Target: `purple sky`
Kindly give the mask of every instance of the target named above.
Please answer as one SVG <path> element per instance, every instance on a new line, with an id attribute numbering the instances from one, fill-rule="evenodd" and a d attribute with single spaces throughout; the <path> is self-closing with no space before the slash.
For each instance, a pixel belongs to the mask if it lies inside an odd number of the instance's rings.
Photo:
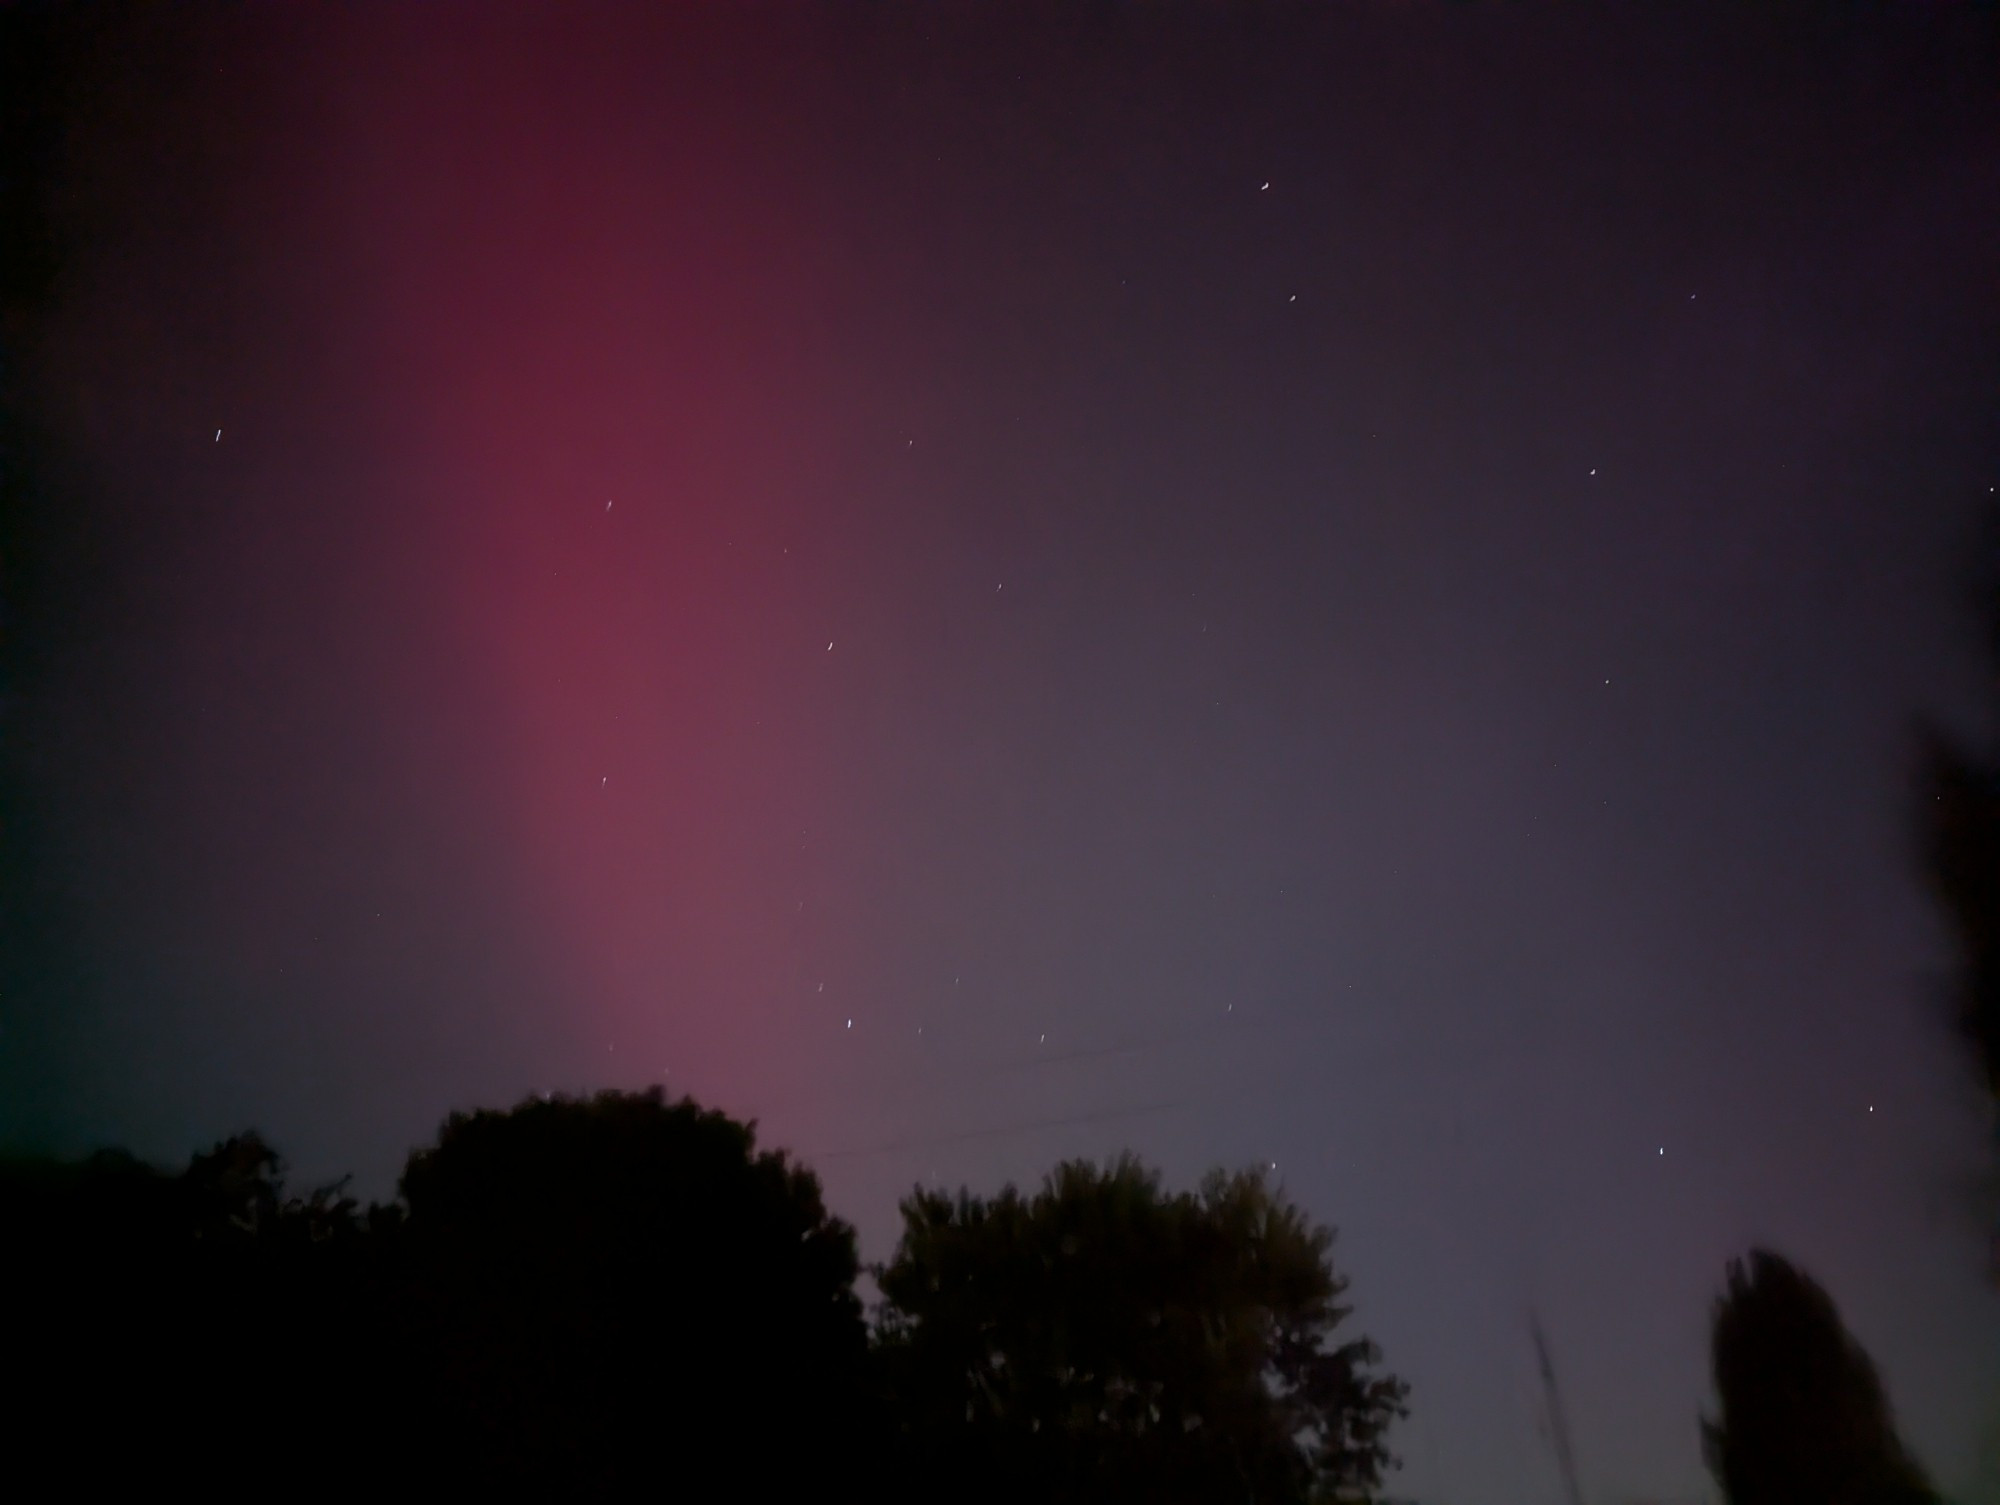
<path id="1" fill-rule="evenodd" d="M 112 1140 L 167 1159 L 255 1123 L 310 1177 L 352 1169 L 377 1193 L 447 1110 L 547 1089 L 660 1082 L 748 1116 L 815 1165 L 872 1259 L 890 1253 L 897 1197 L 921 1178 L 982 1188 L 1130 1146 L 1185 1184 L 1210 1166 L 1264 1162 L 1339 1238 L 1361 1325 L 1415 1390 L 1393 1491 L 1451 1505 L 1555 1499 L 1526 1317 L 1544 1315 L 1592 1503 L 1698 1495 L 1707 1308 L 1729 1256 L 1765 1240 L 1822 1278 L 1883 1368 L 1913 1444 L 1958 1489 L 2000 1387 L 2000 1299 L 1981 1287 L 1976 1176 L 1987 1122 L 1935 1004 L 1946 956 L 1908 854 L 1912 717 L 1977 724 L 1976 638 L 1959 589 L 1994 484 L 2000 185 L 1993 17 L 1944 7 L 1320 6 L 916 6 L 693 8 L 172 7 L 80 43 L 44 169 L 62 258 L 55 287 L 9 319 L 9 367 L 34 399 L 35 469 L 7 529 L 5 990 L 0 1013 L 0 1136 L 63 1149 Z"/>

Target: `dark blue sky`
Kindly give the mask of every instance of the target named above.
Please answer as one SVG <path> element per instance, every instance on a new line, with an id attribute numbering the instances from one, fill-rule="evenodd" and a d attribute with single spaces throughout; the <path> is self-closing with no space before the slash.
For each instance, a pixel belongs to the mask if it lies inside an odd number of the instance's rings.
<path id="1" fill-rule="evenodd" d="M 1185 1183 L 1209 1166 L 1264 1162 L 1339 1238 L 1359 1317 L 1415 1391 L 1396 1491 L 1446 1503 L 1553 1499 L 1526 1313 L 1544 1314 L 1593 1502 L 1697 1495 L 1706 1312 L 1728 1256 L 1766 1240 L 1822 1278 L 1882 1365 L 1914 1445 L 1956 1489 L 2000 1387 L 2000 1303 L 1979 1284 L 1981 1108 L 1935 1004 L 1946 956 L 1909 859 L 1913 717 L 1974 725 L 1981 675 L 1961 585 L 1993 486 L 2000 142 L 1992 14 L 1930 7 L 1357 6 L 818 7 L 662 19 L 639 8 L 349 7 L 334 14 L 187 6 L 93 27 L 39 138 L 59 274 L 6 327 L 33 464 L 8 520 L 7 983 L 0 1029 L 0 1131 L 19 1144 L 122 1142 L 169 1159 L 254 1122 L 309 1176 L 353 1169 L 377 1191 L 448 1109 L 553 1088 L 661 1081 L 746 1115 L 813 1162 L 877 1259 L 911 1183 L 1031 1180 L 1060 1157 L 1134 1148 Z"/>

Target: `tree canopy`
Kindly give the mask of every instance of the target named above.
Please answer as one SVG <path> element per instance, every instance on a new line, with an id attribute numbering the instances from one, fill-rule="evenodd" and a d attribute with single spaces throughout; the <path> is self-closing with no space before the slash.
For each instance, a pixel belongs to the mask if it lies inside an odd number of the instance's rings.
<path id="1" fill-rule="evenodd" d="M 238 1477 L 298 1480 L 315 1463 L 457 1493 L 481 1487 L 587 1497 L 693 1479 L 730 1478 L 747 1497 L 852 1487 L 865 1460 L 866 1347 L 852 1230 L 826 1213 L 815 1177 L 780 1154 L 756 1151 L 753 1126 L 655 1093 L 528 1101 L 511 1111 L 454 1115 L 405 1168 L 400 1203 L 362 1213 L 341 1184 L 292 1196 L 278 1155 L 253 1133 L 222 1142 L 176 1176 L 115 1153 L 77 1164 L 25 1161 L 0 1166 L 0 1235 L 19 1286 L 7 1357 L 23 1398 L 3 1431 L 17 1470 L 102 1486 Z"/>
<path id="2" fill-rule="evenodd" d="M 1811 1277 L 1776 1253 L 1757 1249 L 1744 1261 L 1732 1262 L 1712 1319 L 1711 1358 L 1720 1413 L 1702 1424 L 1708 1465 L 1731 1505 L 1916 1505 L 1936 1500 L 1927 1481 L 1896 1433 L 1890 1408 L 1873 1362 L 1844 1326 L 1829 1294 Z"/>
<path id="3" fill-rule="evenodd" d="M 17 1470 L 29 1476 L 37 1459 L 80 1493 L 210 1473 L 220 1457 L 247 1474 L 288 1466 L 333 1436 L 358 1434 L 383 1360 L 376 1341 L 384 1308 L 365 1276 L 361 1219 L 339 1184 L 298 1197 L 285 1191 L 283 1162 L 260 1137 L 248 1133 L 220 1143 L 176 1176 L 114 1151 L 77 1163 L 17 1160 L 0 1167 L 0 1246 L 7 1249 L 10 1283 L 7 1443 Z"/>
<path id="4" fill-rule="evenodd" d="M 1941 910 L 1956 956 L 1951 994 L 1953 1019 L 1991 1103 L 1996 1172 L 2000 1172 L 2000 740 L 1984 746 L 1933 726 L 1922 730 L 1918 812 L 1919 847 L 1925 876 Z M 2000 511 L 1988 517 L 1984 549 L 1976 585 L 1984 619 L 1992 731 L 2000 734 Z M 2000 1208 L 1994 1208 L 1988 1251 L 1990 1278 L 2000 1284 Z"/>
<path id="5" fill-rule="evenodd" d="M 1261 1174 L 1212 1175 L 1196 1193 L 1167 1194 L 1145 1166 L 1125 1158 L 1103 1169 L 1077 1161 L 1059 1166 L 1032 1197 L 1009 1187 L 991 1200 L 917 1190 L 902 1203 L 903 1233 L 894 1259 L 879 1271 L 885 1385 L 927 1471 L 967 1483 L 978 1498 L 1115 1501 L 1306 1500 L 1373 1489 L 1391 1463 L 1386 1430 L 1404 1412 L 1405 1385 L 1372 1369 L 1380 1355 L 1366 1337 L 1330 1345 L 1329 1338 L 1350 1312 L 1329 1257 L 1332 1235 L 1273 1192 Z"/>
<path id="6" fill-rule="evenodd" d="M 2000 756 L 1989 762 L 1961 742 L 1933 733 L 1924 742 L 1926 804 L 1924 827 L 1926 871 L 1949 924 L 1960 957 L 1955 989 L 1957 1023 L 1988 1091 L 2000 1107 Z"/>
<path id="7" fill-rule="evenodd" d="M 510 1110 L 455 1114 L 408 1160 L 395 1203 L 362 1210 L 341 1184 L 289 1193 L 279 1156 L 254 1133 L 222 1142 L 175 1175 L 114 1153 L 76 1164 L 0 1162 L 0 1232 L 20 1294 L 10 1331 L 11 1377 L 28 1382 L 2 1433 L 17 1467 L 89 1488 L 240 1478 L 295 1489 L 330 1469 L 412 1490 L 594 1497 L 645 1489 L 740 1496 L 1137 1502 L 1346 1499 L 1371 1493 L 1391 1461 L 1385 1438 L 1407 1395 L 1367 1338 L 1332 1341 L 1348 1314 L 1331 1238 L 1255 1174 L 1213 1175 L 1195 1192 L 1168 1194 L 1139 1162 L 1061 1165 L 1034 1196 L 912 1195 L 896 1259 L 876 1272 L 884 1298 L 872 1347 L 854 1288 L 858 1269 L 853 1229 L 827 1212 L 812 1172 L 756 1142 L 755 1126 L 656 1092 L 528 1100 Z"/>
<path id="8" fill-rule="evenodd" d="M 743 1491 L 758 1498 L 809 1486 L 850 1465 L 866 1354 L 853 1230 L 826 1212 L 816 1177 L 778 1152 L 756 1150 L 754 1127 L 685 1100 L 670 1103 L 657 1091 L 526 1101 L 511 1111 L 453 1115 L 432 1147 L 412 1155 L 402 1179 L 401 1265 L 443 1456 L 454 1474 L 515 1488 L 530 1482 L 573 1493 L 726 1471 Z"/>

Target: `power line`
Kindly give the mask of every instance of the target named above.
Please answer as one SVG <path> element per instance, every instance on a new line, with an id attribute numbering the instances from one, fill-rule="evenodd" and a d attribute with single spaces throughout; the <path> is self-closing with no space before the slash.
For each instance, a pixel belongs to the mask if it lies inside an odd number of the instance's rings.
<path id="1" fill-rule="evenodd" d="M 1038 1132 L 1048 1129 L 1152 1115 L 1188 1106 L 1194 1099 L 1182 1100 L 1106 1110 L 1091 1113 L 1031 1121 L 939 1136 L 921 1136 L 873 1145 L 817 1152 L 811 1157 L 816 1160 L 850 1158 L 928 1148 L 950 1144 Z"/>

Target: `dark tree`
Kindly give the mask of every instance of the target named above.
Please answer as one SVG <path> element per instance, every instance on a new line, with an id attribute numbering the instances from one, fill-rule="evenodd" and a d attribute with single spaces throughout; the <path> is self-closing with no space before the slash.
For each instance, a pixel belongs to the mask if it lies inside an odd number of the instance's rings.
<path id="1" fill-rule="evenodd" d="M 867 1341 L 853 1282 L 859 1270 L 851 1228 L 826 1214 L 816 1177 L 778 1153 L 756 1151 L 753 1127 L 657 1092 L 529 1101 L 510 1111 L 453 1115 L 434 1147 L 413 1155 L 400 1183 L 406 1216 L 395 1230 L 425 1420 L 422 1458 L 454 1485 L 543 1490 L 562 1498 L 641 1486 L 701 1498 L 765 1499 L 800 1491 L 837 1492 L 856 1468 Z"/>
<path id="2" fill-rule="evenodd" d="M 778 1154 L 756 1151 L 752 1127 L 654 1093 L 526 1103 L 512 1112 L 455 1115 L 406 1168 L 400 1205 L 361 1212 L 341 1184 L 289 1195 L 280 1158 L 255 1134 L 223 1142 L 176 1176 L 113 1153 L 80 1163 L 0 1162 L 0 1238 L 10 1276 L 0 1440 L 13 1475 L 81 1495 L 185 1485 L 329 1494 L 337 1478 L 388 1490 L 588 1498 L 636 1488 L 700 1498 L 858 1495 L 882 1432 L 870 1405 L 853 1233 L 825 1212 L 815 1177 Z"/>
<path id="3" fill-rule="evenodd" d="M 1925 870 L 1947 918 L 1958 953 L 1955 1016 L 1988 1091 L 2000 1105 L 2000 753 L 1982 757 L 1964 743 L 1935 731 L 1923 739 L 1924 797 L 1922 804 Z"/>
<path id="4" fill-rule="evenodd" d="M 65 1494 L 213 1478 L 217 1470 L 277 1476 L 335 1441 L 350 1454 L 376 1431 L 367 1403 L 383 1365 L 371 1335 L 382 1303 L 365 1277 L 362 1223 L 338 1186 L 300 1198 L 286 1195 L 279 1156 L 253 1133 L 221 1143 L 177 1177 L 113 1151 L 76 1163 L 17 1161 L 0 1168 L 0 1247 L 5 1247 L 10 1281 L 5 1351 L 10 1404 L 0 1422 L 0 1441 L 13 1468 L 27 1477 L 66 1480 Z"/>
<path id="5" fill-rule="evenodd" d="M 1945 916 L 1957 955 L 1952 990 L 1954 1020 L 1992 1104 L 1995 1154 L 2000 1159 L 2000 744 L 1981 749 L 1934 727 L 1922 732 L 1919 825 L 1924 872 Z M 1980 595 L 1984 611 L 1992 709 L 2000 720 L 2000 514 L 1989 520 Z M 2000 1221 L 1995 1221 L 1989 1250 L 1992 1277 L 2000 1283 Z"/>
<path id="6" fill-rule="evenodd" d="M 1710 1353 L 1720 1414 L 1703 1422 L 1705 1459 L 1731 1505 L 1919 1505 L 1937 1498 L 1895 1431 L 1890 1408 L 1872 1360 L 1845 1328 L 1829 1295 L 1816 1281 L 1775 1253 L 1759 1250 L 1729 1266 L 1726 1289 L 1714 1310 Z"/>
<path id="7" fill-rule="evenodd" d="M 1930 795 L 1927 824 L 1927 870 L 1953 930 L 1959 953 L 1957 1021 L 1989 1092 L 2000 1104 L 2000 766 L 1976 761 L 1962 747 L 1941 737 L 1931 737 L 1925 744 L 1926 781 Z"/>
<path id="8" fill-rule="evenodd" d="M 166 1356 L 184 1343 L 176 1302 L 189 1267 L 191 1250 L 184 1198 L 173 1176 L 119 1152 L 104 1152 L 78 1163 L 18 1160 L 0 1166 L 0 1238 L 8 1269 L 4 1372 L 10 1403 L 0 1413 L 0 1437 L 12 1476 L 23 1479 L 40 1467 L 59 1468 L 71 1486 L 116 1484 L 85 1444 L 94 1432 L 159 1454 L 174 1434 L 173 1418 L 159 1416 L 157 1398 L 181 1393 L 165 1390 Z"/>
<path id="9" fill-rule="evenodd" d="M 894 1261 L 877 1273 L 883 1296 L 877 1352 L 908 1451 L 923 1479 L 948 1479 L 955 1498 L 1075 1501 L 1300 1501 L 1373 1491 L 1390 1459 L 1385 1432 L 1404 1411 L 1405 1385 L 1372 1369 L 1380 1355 L 1365 1338 L 1331 1346 L 1328 1338 L 1349 1313 L 1329 1256 L 1332 1235 L 1276 1196 L 1258 1174 L 1212 1175 L 1197 1194 L 1164 1195 L 1154 1174 L 1129 1158 L 1103 1170 L 1082 1162 L 1061 1165 L 1030 1198 L 1009 1187 L 992 1200 L 917 1191 L 902 1204 L 904 1229 Z"/>

